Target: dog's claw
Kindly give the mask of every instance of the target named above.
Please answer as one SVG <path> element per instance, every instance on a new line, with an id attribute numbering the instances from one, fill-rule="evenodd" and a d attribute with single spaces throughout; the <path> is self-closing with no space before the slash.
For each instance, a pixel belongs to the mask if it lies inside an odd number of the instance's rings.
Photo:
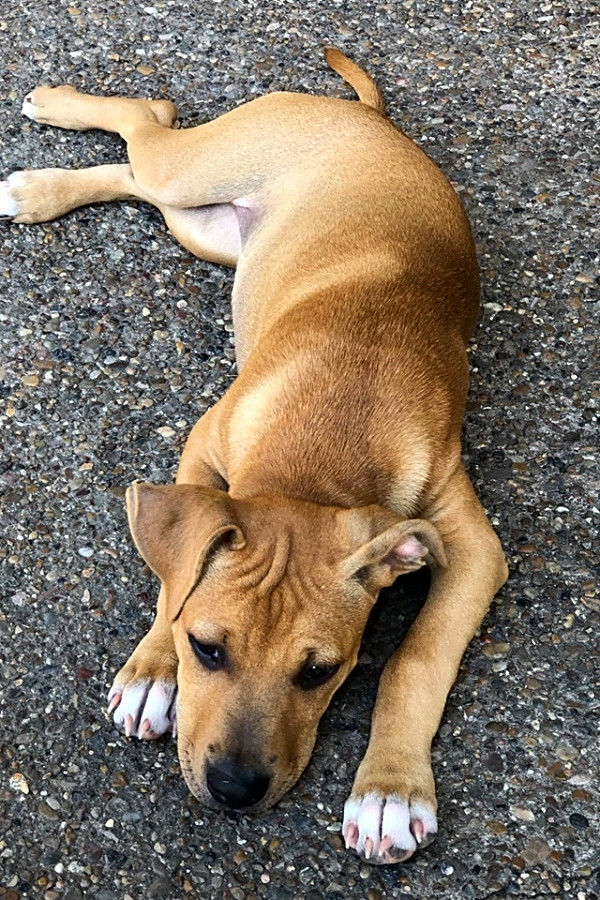
<path id="1" fill-rule="evenodd" d="M 124 730 L 126 737 L 131 737 L 135 729 L 135 723 L 132 714 L 127 714 L 124 719 Z"/>
<path id="2" fill-rule="evenodd" d="M 343 835 L 345 842 L 346 849 L 355 849 L 358 840 L 359 834 L 357 826 L 352 823 L 348 823 L 350 824 L 344 830 Z"/>
<path id="3" fill-rule="evenodd" d="M 118 690 L 114 689 L 109 693 L 108 713 L 111 713 L 120 703 L 122 698 L 122 694 Z"/>
<path id="4" fill-rule="evenodd" d="M 155 735 L 150 720 L 146 717 L 141 724 L 137 734 L 140 739 L 152 739 Z"/>

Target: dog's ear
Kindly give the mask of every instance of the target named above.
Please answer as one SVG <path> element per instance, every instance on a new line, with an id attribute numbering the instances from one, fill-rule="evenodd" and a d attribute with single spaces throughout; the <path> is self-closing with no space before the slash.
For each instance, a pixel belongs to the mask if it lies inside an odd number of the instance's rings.
<path id="1" fill-rule="evenodd" d="M 245 544 L 245 538 L 237 522 L 227 492 L 191 485 L 161 486 L 137 482 L 126 491 L 127 509 L 131 533 L 141 556 L 162 581 L 166 594 L 168 619 L 172 622 L 178 617 L 186 600 L 202 576 L 211 552 L 219 542 L 226 540 L 229 549 L 241 549 Z"/>
<path id="2" fill-rule="evenodd" d="M 434 567 L 447 565 L 442 540 L 437 530 L 428 520 L 416 519 L 401 520 L 376 506 L 350 511 L 353 516 L 352 530 L 357 537 L 362 533 L 362 538 L 375 533 L 344 560 L 343 567 L 346 576 L 358 579 L 368 593 L 375 597 L 382 588 L 391 585 L 398 576 L 418 569 L 426 565 Z M 390 525 L 390 519 L 397 521 Z"/>

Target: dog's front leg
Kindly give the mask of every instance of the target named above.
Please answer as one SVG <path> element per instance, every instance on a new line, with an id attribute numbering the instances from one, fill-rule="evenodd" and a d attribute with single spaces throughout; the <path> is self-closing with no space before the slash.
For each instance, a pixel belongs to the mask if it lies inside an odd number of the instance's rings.
<path id="1" fill-rule="evenodd" d="M 347 845 L 372 863 L 393 863 L 405 860 L 420 846 L 424 846 L 432 840 L 437 830 L 435 788 L 430 756 L 431 743 L 439 724 L 448 693 L 455 679 L 463 653 L 478 627 L 495 593 L 507 577 L 507 568 L 499 542 L 482 509 L 464 472 L 460 470 L 446 486 L 427 514 L 443 538 L 448 564 L 432 573 L 432 587 L 426 603 L 399 650 L 390 659 L 381 678 L 368 749 L 358 771 L 344 814 L 344 835 Z"/>
<path id="2" fill-rule="evenodd" d="M 113 712 L 115 724 L 128 735 L 151 740 L 171 730 L 176 735 L 176 707 L 178 659 L 172 636 L 171 626 L 166 613 L 164 589 L 159 594 L 156 618 L 149 632 L 139 643 L 125 665 L 116 676 L 109 694 L 109 712 Z"/>

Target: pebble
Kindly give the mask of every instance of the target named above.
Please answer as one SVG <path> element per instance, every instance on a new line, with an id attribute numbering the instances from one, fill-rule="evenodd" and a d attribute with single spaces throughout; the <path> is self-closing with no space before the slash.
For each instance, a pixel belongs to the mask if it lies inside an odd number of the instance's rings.
<path id="1" fill-rule="evenodd" d="M 579 813 L 574 813 L 569 816 L 569 821 L 572 826 L 579 829 L 586 829 L 589 827 L 590 823 L 587 817 Z"/>
<path id="2" fill-rule="evenodd" d="M 54 821 L 59 818 L 58 813 L 43 800 L 38 806 L 38 812 L 45 818 L 49 820 Z"/>
<path id="3" fill-rule="evenodd" d="M 579 750 L 575 747 L 566 743 L 561 743 L 557 745 L 556 754 L 559 759 L 563 761 L 574 761 L 579 755 Z"/>
<path id="4" fill-rule="evenodd" d="M 551 849 L 547 842 L 541 836 L 530 839 L 521 852 L 521 856 L 527 866 L 532 867 L 546 860 L 551 855 Z"/>
<path id="5" fill-rule="evenodd" d="M 527 808 L 516 806 L 510 806 L 510 811 L 513 816 L 518 819 L 522 821 L 531 822 L 535 820 L 535 816 L 533 812 Z"/>
<path id="6" fill-rule="evenodd" d="M 512 646 L 505 642 L 497 642 L 495 643 L 487 644 L 482 649 L 482 653 L 487 657 L 491 659 L 499 659 L 508 655 Z"/>
<path id="7" fill-rule="evenodd" d="M 12 789 L 16 791 L 20 792 L 24 794 L 29 794 L 30 789 L 28 783 L 23 774 L 17 772 L 11 775 L 9 780 L 9 784 Z"/>

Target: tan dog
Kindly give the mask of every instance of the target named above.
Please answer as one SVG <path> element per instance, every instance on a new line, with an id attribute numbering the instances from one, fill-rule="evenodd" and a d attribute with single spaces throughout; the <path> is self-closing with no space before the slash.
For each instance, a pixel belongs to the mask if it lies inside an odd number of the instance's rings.
<path id="1" fill-rule="evenodd" d="M 478 273 L 470 227 L 456 195 L 434 164 L 385 117 L 381 96 L 369 76 L 337 50 L 327 51 L 327 62 L 356 89 L 361 102 L 283 93 L 267 95 L 197 128 L 172 131 L 177 109 L 169 102 L 83 96 L 69 87 L 36 89 L 25 101 L 24 113 L 38 122 L 74 129 L 100 128 L 119 133 L 127 142 L 130 163 L 77 171 L 54 169 L 14 173 L 2 187 L 0 208 L 18 222 L 43 222 L 89 202 L 136 198 L 156 205 L 174 234 L 192 253 L 236 267 L 233 308 L 239 376 L 223 398 L 196 424 L 188 440 L 174 486 L 134 485 L 128 492 L 129 525 L 140 552 L 162 583 L 155 623 L 116 678 L 109 699 L 117 723 L 127 734 L 149 739 L 177 727 L 180 762 L 190 790 L 201 800 L 231 808 L 265 808 L 294 784 L 309 760 L 321 714 L 356 662 L 363 629 L 378 592 L 402 573 L 429 564 L 433 585 L 422 612 L 382 675 L 369 745 L 345 808 L 344 833 L 347 844 L 371 862 L 403 861 L 436 833 L 436 801 L 429 749 L 463 653 L 507 572 L 501 549 L 461 465 L 460 432 L 468 381 L 465 347 L 475 325 L 479 299 Z"/>

